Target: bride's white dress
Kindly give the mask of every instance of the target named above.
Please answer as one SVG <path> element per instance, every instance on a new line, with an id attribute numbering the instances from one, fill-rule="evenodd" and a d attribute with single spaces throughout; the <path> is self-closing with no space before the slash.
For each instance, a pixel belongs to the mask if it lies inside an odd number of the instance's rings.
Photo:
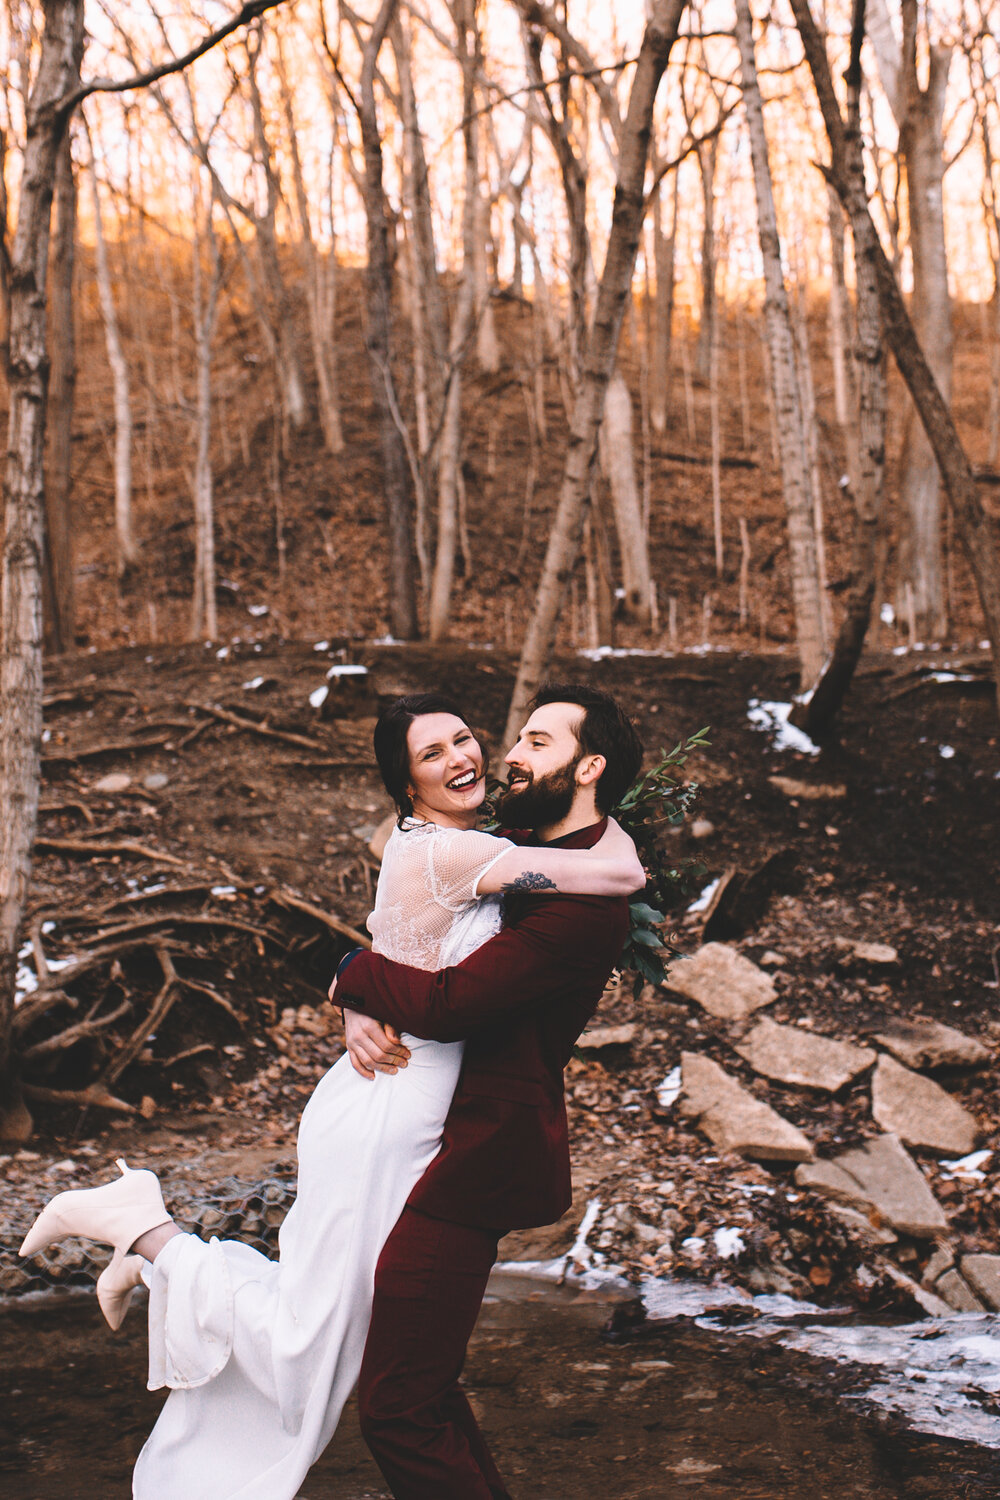
<path id="1" fill-rule="evenodd" d="M 406 1070 L 368 1082 L 355 1073 L 346 1054 L 322 1078 L 304 1110 L 298 1133 L 298 1195 L 280 1230 L 278 1262 L 236 1242 L 179 1234 L 159 1254 L 149 1274 L 149 1387 L 172 1389 L 134 1471 L 133 1494 L 139 1500 L 291 1500 L 335 1431 L 342 1408 L 358 1377 L 370 1316 L 376 1260 L 412 1189 L 436 1153 L 461 1064 L 462 1043 L 439 1043 L 406 1036 L 412 1056 Z M 376 953 L 431 971 L 457 963 L 495 934 L 500 925 L 499 898 L 475 899 L 481 875 L 512 845 L 476 831 L 451 830 L 410 821 L 387 841 L 370 928 Z"/>

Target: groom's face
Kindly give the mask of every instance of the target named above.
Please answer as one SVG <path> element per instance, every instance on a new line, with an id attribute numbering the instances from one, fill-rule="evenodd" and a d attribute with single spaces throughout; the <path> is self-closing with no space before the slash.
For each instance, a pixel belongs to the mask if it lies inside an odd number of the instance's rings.
<path id="1" fill-rule="evenodd" d="M 577 769 L 582 757 L 577 733 L 583 713 L 579 704 L 551 703 L 536 709 L 522 730 L 514 746 L 505 758 L 508 769 L 508 786 L 497 803 L 501 820 L 507 827 L 532 828 L 558 823 L 570 812 L 577 790 Z"/>

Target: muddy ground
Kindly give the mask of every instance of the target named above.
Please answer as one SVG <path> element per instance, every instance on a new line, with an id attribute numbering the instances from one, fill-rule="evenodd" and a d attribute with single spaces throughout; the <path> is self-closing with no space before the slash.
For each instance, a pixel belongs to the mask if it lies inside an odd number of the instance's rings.
<path id="1" fill-rule="evenodd" d="M 710 1500 L 916 1500 L 985 1500 L 996 1493 L 996 1454 L 969 1445 L 912 1434 L 896 1421 L 858 1403 L 835 1400 L 845 1377 L 833 1366 L 685 1325 L 654 1326 L 611 1334 L 616 1315 L 605 1294 L 554 1293 L 514 1278 L 495 1279 L 471 1346 L 464 1382 L 499 1464 L 517 1500 L 640 1500 L 692 1494 Z M 144 1391 L 144 1321 L 133 1312 L 117 1337 L 102 1325 L 92 1299 L 56 1293 L 0 1310 L 0 1473 L 21 1500 L 76 1500 L 83 1494 L 122 1500 L 130 1493 L 129 1472 L 163 1397 Z M 336 1437 L 300 1492 L 301 1500 L 384 1500 L 388 1493 L 360 1438 L 352 1402 Z"/>
<path id="2" fill-rule="evenodd" d="M 55 1256 L 25 1272 L 12 1254 L 35 1205 L 57 1188 L 86 1180 L 120 1153 L 157 1165 L 179 1210 L 199 1219 L 209 1201 L 226 1233 L 239 1232 L 252 1199 L 251 1239 L 270 1244 L 292 1185 L 295 1122 L 317 1078 L 340 1052 L 340 1030 L 323 997 L 335 961 L 349 941 L 326 923 L 364 924 L 376 871 L 367 841 L 388 807 L 369 758 L 371 721 L 381 701 L 405 689 L 447 685 L 496 742 L 511 686 L 513 659 L 496 650 L 251 642 L 224 648 L 141 649 L 54 662 L 49 669 L 45 782 L 31 918 L 48 961 L 75 960 L 60 976 L 70 1000 L 26 998 L 29 1098 L 35 1133 L 2 1160 L 8 1187 L 0 1228 L 3 1290 L 93 1278 L 93 1267 Z M 700 857 L 713 873 L 765 871 L 721 935 L 772 967 L 779 993 L 771 1015 L 861 1041 L 895 1015 L 936 1016 L 997 1047 L 1000 1031 L 995 962 L 1000 930 L 996 843 L 1000 756 L 985 655 L 972 643 L 953 652 L 871 660 L 861 672 L 837 742 L 815 758 L 779 751 L 746 720 L 748 699 L 789 699 L 794 665 L 781 655 L 567 658 L 557 665 L 617 692 L 635 714 L 650 751 L 709 724 L 712 748 L 689 767 L 710 832 L 668 836 L 664 858 Z M 932 1246 L 902 1237 L 880 1249 L 791 1182 L 791 1167 L 719 1156 L 691 1123 L 658 1100 L 658 1087 L 686 1049 L 707 1052 L 809 1134 L 822 1157 L 876 1133 L 864 1076 L 833 1097 L 762 1082 L 734 1052 L 735 1031 L 672 993 L 623 985 L 607 998 L 597 1023 L 636 1022 L 634 1041 L 574 1060 L 567 1079 L 578 1197 L 573 1215 L 553 1230 L 510 1237 L 508 1260 L 564 1253 L 588 1200 L 603 1204 L 589 1246 L 625 1272 L 721 1278 L 838 1305 L 914 1310 L 885 1262 L 917 1279 Z M 995 1250 L 1000 1239 L 1000 1187 L 989 1165 L 983 1180 L 949 1178 L 933 1154 L 915 1153 L 949 1215 L 956 1251 Z M 1000 1145 L 1000 1087 L 993 1067 L 942 1080 L 982 1121 L 984 1148 Z M 178 977 L 170 1008 L 139 1046 L 134 1039 L 164 982 L 155 944 L 165 945 Z M 768 782 L 774 772 L 847 787 L 835 802 L 789 799 Z M 47 1091 L 78 1091 L 103 1076 L 111 1107 L 54 1105 Z M 845 939 L 892 944 L 899 961 L 874 967 L 853 960 Z M 101 1024 L 68 1047 L 46 1050 L 50 1039 L 84 1018 Z M 723 1260 L 713 1238 L 720 1228 L 737 1229 L 743 1250 Z M 670 917 L 683 948 L 698 944 L 682 902 Z M 931 668 L 964 663 L 970 682 L 936 681 Z M 99 789 L 114 772 L 132 779 L 115 792 Z M 326 675 L 348 664 L 368 666 L 368 674 Z M 331 690 L 321 709 L 308 700 L 323 685 Z M 130 1037 L 133 1061 L 115 1073 Z"/>

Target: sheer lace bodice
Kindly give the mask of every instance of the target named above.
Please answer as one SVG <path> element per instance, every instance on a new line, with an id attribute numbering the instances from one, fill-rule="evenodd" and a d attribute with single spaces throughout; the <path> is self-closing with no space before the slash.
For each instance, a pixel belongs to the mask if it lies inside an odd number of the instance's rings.
<path id="1" fill-rule="evenodd" d="M 476 897 L 481 876 L 512 846 L 511 841 L 473 830 L 452 829 L 408 818 L 402 828 L 394 829 L 384 849 L 375 908 L 368 920 L 374 951 L 397 962 L 432 972 L 456 964 L 498 931 L 502 922 L 498 896 Z"/>

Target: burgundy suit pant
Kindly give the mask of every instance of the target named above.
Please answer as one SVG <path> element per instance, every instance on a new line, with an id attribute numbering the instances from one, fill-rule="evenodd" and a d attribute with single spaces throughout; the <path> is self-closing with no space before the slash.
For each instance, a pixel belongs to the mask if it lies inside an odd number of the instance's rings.
<path id="1" fill-rule="evenodd" d="M 458 1382 L 497 1249 L 497 1233 L 435 1219 L 407 1206 L 383 1248 L 376 1271 L 373 1311 L 358 1388 L 361 1431 L 396 1500 L 511 1500 Z"/>

